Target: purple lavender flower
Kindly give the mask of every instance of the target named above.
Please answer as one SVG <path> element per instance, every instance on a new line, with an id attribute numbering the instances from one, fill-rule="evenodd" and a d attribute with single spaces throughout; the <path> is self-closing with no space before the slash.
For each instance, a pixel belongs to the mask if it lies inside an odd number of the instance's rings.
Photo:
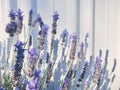
<path id="1" fill-rule="evenodd" d="M 6 90 L 4 88 L 0 88 L 0 90 Z"/>
<path id="2" fill-rule="evenodd" d="M 39 43 L 39 44 L 38 48 L 42 50 L 43 48 L 44 40 L 48 30 L 48 26 L 47 25 L 43 25 L 42 27 L 42 31 L 41 29 L 39 33 L 40 37 L 39 39 L 38 37 Z"/>
<path id="3" fill-rule="evenodd" d="M 41 72 L 35 69 L 34 74 L 35 75 L 31 77 L 28 83 L 28 90 L 38 90 L 38 86 L 40 77 L 39 75 L 40 73 Z"/>
<path id="4" fill-rule="evenodd" d="M 15 46 L 17 49 L 23 48 L 21 47 L 26 43 L 20 42 L 22 41 L 17 41 L 17 44 L 16 42 Z"/>
<path id="5" fill-rule="evenodd" d="M 52 29 L 52 33 L 54 36 L 57 32 L 56 30 L 57 28 L 57 20 L 59 19 L 58 16 L 59 16 L 57 12 L 55 12 L 53 16 L 53 20 Z"/>
<path id="6" fill-rule="evenodd" d="M 100 57 L 97 57 L 96 60 L 95 66 L 95 70 L 93 76 L 93 82 L 98 83 L 99 79 L 101 76 L 101 71 L 102 71 L 101 67 L 101 63 L 102 61 Z"/>
<path id="7" fill-rule="evenodd" d="M 77 39 L 77 34 L 75 33 L 74 32 L 71 36 L 71 41 L 72 39 L 71 45 L 69 57 L 70 61 L 71 59 L 74 60 L 75 58 L 76 47 L 76 43 L 78 38 Z"/>
<path id="8" fill-rule="evenodd" d="M 84 48 L 84 43 L 82 42 L 81 41 L 80 48 Z"/>
<path id="9" fill-rule="evenodd" d="M 42 19 L 40 15 L 38 14 L 37 18 L 37 22 L 39 22 L 39 25 L 42 21 Z"/>
<path id="10" fill-rule="evenodd" d="M 81 74 L 79 80 L 78 78 L 78 82 L 76 86 L 79 87 L 80 86 L 79 82 L 82 82 L 83 78 L 84 79 L 88 65 L 89 65 L 88 61 L 86 61 L 84 65 L 83 70 Z"/>
<path id="11" fill-rule="evenodd" d="M 30 35 L 29 42 L 29 48 L 32 44 L 32 35 Z"/>
<path id="12" fill-rule="evenodd" d="M 45 36 L 47 33 L 48 29 L 49 29 L 47 25 L 42 25 L 41 29 L 43 30 L 40 30 L 39 35 L 45 37 Z"/>
<path id="13" fill-rule="evenodd" d="M 34 72 L 37 60 L 37 52 L 35 48 L 31 49 L 29 52 L 28 50 L 29 55 L 29 59 L 28 68 L 28 76 L 31 77 L 34 75 Z"/>
<path id="14" fill-rule="evenodd" d="M 21 46 L 25 45 L 20 41 L 18 41 L 15 45 L 16 49 L 14 50 L 17 51 L 16 62 L 13 70 L 12 77 L 12 83 L 14 87 L 17 87 L 19 85 L 19 81 L 21 74 L 21 70 L 23 65 L 24 53 L 25 49 Z"/>
<path id="15" fill-rule="evenodd" d="M 78 40 L 78 36 L 77 33 L 73 33 L 71 36 L 72 42 L 76 42 Z"/>
<path id="16" fill-rule="evenodd" d="M 40 26 L 41 29 L 44 24 L 40 15 L 38 14 L 32 26 L 36 26 L 34 25 L 38 22 Z"/>
<path id="17" fill-rule="evenodd" d="M 16 32 L 17 28 L 17 23 L 15 22 L 10 22 L 12 23 L 8 23 L 5 30 L 7 30 L 5 31 L 10 34 L 8 35 L 11 37 L 13 37 L 15 32 Z"/>
<path id="18" fill-rule="evenodd" d="M 22 90 L 26 90 L 26 85 L 27 87 L 28 81 L 26 80 L 24 80 L 21 85 L 20 89 Z"/>
<path id="19" fill-rule="evenodd" d="M 65 42 L 65 40 L 67 33 L 65 31 L 62 36 L 62 42 Z"/>
<path id="20" fill-rule="evenodd" d="M 49 60 L 49 53 L 47 51 L 46 62 L 47 64 Z"/>
<path id="21" fill-rule="evenodd" d="M 81 58 L 82 58 L 84 49 L 84 44 L 85 43 L 81 42 L 80 47 L 80 51 L 78 53 L 78 57 Z"/>
<path id="22" fill-rule="evenodd" d="M 22 32 L 23 22 L 23 17 L 22 12 L 19 8 L 17 12 L 18 21 L 17 28 L 17 32 L 20 33 Z"/>
<path id="23" fill-rule="evenodd" d="M 12 9 L 9 14 L 10 20 L 11 18 L 10 23 L 8 23 L 5 30 L 10 36 L 11 37 L 13 37 L 15 32 L 16 32 L 17 28 L 17 24 L 15 20 L 15 16 L 16 16 L 14 11 Z"/>
<path id="24" fill-rule="evenodd" d="M 58 11 L 54 12 L 53 19 L 55 21 L 57 21 L 59 18 L 59 14 L 56 12 Z"/>
<path id="25" fill-rule="evenodd" d="M 17 13 L 17 17 L 22 21 L 23 21 L 23 17 L 22 13 L 24 13 L 20 10 L 22 9 L 18 9 Z"/>
<path id="26" fill-rule="evenodd" d="M 13 10 L 12 8 L 10 12 L 9 10 L 9 17 L 12 19 L 10 20 L 15 20 L 15 18 L 16 14 Z"/>
<path id="27" fill-rule="evenodd" d="M 29 12 L 29 16 L 28 25 L 31 26 L 32 24 L 32 16 L 33 12 L 32 8 Z"/>
<path id="28" fill-rule="evenodd" d="M 96 65 L 95 63 L 96 67 L 96 68 L 100 70 L 101 68 L 101 63 L 102 61 L 100 57 L 97 57 L 96 60 Z"/>
<path id="29" fill-rule="evenodd" d="M 37 52 L 35 48 L 33 48 L 29 51 L 28 52 L 31 57 L 36 56 L 37 56 Z"/>
<path id="30" fill-rule="evenodd" d="M 34 71 L 34 76 L 38 78 L 40 77 L 40 70 L 39 72 L 36 68 Z"/>
<path id="31" fill-rule="evenodd" d="M 33 10 L 31 9 L 29 12 L 30 17 L 33 13 Z"/>

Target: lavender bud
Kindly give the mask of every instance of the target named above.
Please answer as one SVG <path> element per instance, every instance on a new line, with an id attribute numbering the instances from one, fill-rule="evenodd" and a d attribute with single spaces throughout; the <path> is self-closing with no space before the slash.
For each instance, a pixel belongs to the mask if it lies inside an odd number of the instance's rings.
<path id="1" fill-rule="evenodd" d="M 18 33 L 22 33 L 21 32 L 23 25 L 23 17 L 22 12 L 19 8 L 17 12 L 18 21 L 17 30 Z"/>
<path id="2" fill-rule="evenodd" d="M 32 44 L 32 35 L 30 35 L 29 42 L 29 48 Z"/>
<path id="3" fill-rule="evenodd" d="M 59 18 L 59 14 L 56 12 L 58 11 L 54 12 L 53 19 L 55 21 L 57 21 Z"/>
<path id="4" fill-rule="evenodd" d="M 72 41 L 71 46 L 69 57 L 69 58 L 73 60 L 75 59 L 76 46 L 77 39 L 78 39 L 76 34 L 74 32 L 72 36 L 71 34 Z"/>
<path id="5" fill-rule="evenodd" d="M 32 8 L 29 12 L 29 16 L 28 25 L 31 26 L 32 24 L 32 16 L 33 12 Z"/>
<path id="6" fill-rule="evenodd" d="M 59 19 L 58 16 L 59 16 L 57 12 L 55 12 L 53 16 L 53 20 L 52 29 L 52 34 L 56 34 L 57 33 L 56 28 L 57 30 L 57 20 Z"/>
<path id="7" fill-rule="evenodd" d="M 12 8 L 10 12 L 9 10 L 9 17 L 12 19 L 10 20 L 15 20 L 15 18 L 16 14 L 13 10 Z"/>

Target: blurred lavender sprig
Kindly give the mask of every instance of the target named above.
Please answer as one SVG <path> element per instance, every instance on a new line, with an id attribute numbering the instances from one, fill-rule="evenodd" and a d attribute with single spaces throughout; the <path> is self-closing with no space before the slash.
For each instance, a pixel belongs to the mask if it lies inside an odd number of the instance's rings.
<path id="1" fill-rule="evenodd" d="M 32 24 L 32 18 L 33 12 L 32 8 L 29 12 L 29 14 L 28 25 L 31 26 Z"/>
<path id="2" fill-rule="evenodd" d="M 56 12 L 58 11 L 54 12 L 53 19 L 52 30 L 52 34 L 56 34 L 57 33 L 56 28 L 57 30 L 57 21 L 59 18 L 59 14 Z"/>
<path id="3" fill-rule="evenodd" d="M 9 37 L 13 37 L 15 32 L 17 31 L 17 23 L 15 19 L 16 18 L 16 14 L 12 9 L 9 13 L 10 20 L 10 24 L 9 22 L 6 27 L 6 32 L 11 36 Z"/>
<path id="4" fill-rule="evenodd" d="M 28 84 L 28 90 L 39 90 L 39 85 L 40 75 L 40 71 L 39 71 L 36 69 L 35 68 L 33 76 L 29 79 Z"/>
<path id="5" fill-rule="evenodd" d="M 37 60 L 37 52 L 35 48 L 33 48 L 27 53 L 29 53 L 29 57 L 28 66 L 28 76 L 29 78 L 33 76 L 34 75 L 34 71 L 36 66 Z"/>
<path id="6" fill-rule="evenodd" d="M 23 63 L 24 59 L 23 61 L 24 57 L 24 53 L 25 49 L 23 47 L 24 43 L 20 42 L 22 41 L 17 41 L 17 43 L 15 45 L 15 51 L 17 52 L 16 61 L 14 68 L 12 72 L 12 81 L 13 87 L 18 87 L 19 86 L 19 82 L 21 74 L 21 70 L 23 66 Z"/>
<path id="7" fill-rule="evenodd" d="M 95 70 L 93 76 L 93 81 L 94 83 L 98 83 L 98 81 L 101 75 L 101 72 L 102 68 L 101 63 L 102 61 L 100 57 L 97 57 L 96 60 L 95 66 Z"/>
<path id="8" fill-rule="evenodd" d="M 79 78 L 76 86 L 79 87 L 80 87 L 82 80 L 84 80 L 85 75 L 87 70 L 87 68 L 89 64 L 87 61 L 86 61 L 84 65 L 83 70 L 80 76 L 80 78 Z"/>
<path id="9" fill-rule="evenodd" d="M 22 32 L 23 22 L 23 17 L 22 13 L 24 13 L 20 10 L 22 9 L 18 9 L 17 14 L 18 19 L 17 28 L 17 32 L 20 33 Z"/>
<path id="10" fill-rule="evenodd" d="M 43 50 L 43 46 L 45 38 L 46 34 L 47 36 L 48 26 L 47 25 L 43 25 L 39 33 L 40 37 L 37 39 L 39 40 L 39 44 L 38 48 L 41 50 Z"/>

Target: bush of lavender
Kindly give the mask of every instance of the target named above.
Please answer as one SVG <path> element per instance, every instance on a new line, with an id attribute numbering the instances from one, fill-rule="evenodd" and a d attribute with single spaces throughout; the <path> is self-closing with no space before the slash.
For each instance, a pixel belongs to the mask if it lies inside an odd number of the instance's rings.
<path id="1" fill-rule="evenodd" d="M 92 54 L 89 60 L 86 60 L 87 54 L 88 44 L 89 34 L 87 33 L 85 37 L 84 41 L 79 44 L 79 39 L 77 33 L 75 32 L 72 34 L 70 36 L 66 29 L 63 32 L 60 36 L 59 40 L 55 38 L 55 37 L 57 33 L 57 22 L 59 22 L 59 15 L 56 11 L 52 16 L 53 20 L 52 25 L 52 30 L 50 31 L 48 25 L 46 25 L 40 15 L 37 15 L 37 17 L 33 17 L 33 12 L 32 8 L 29 12 L 28 29 L 23 28 L 23 21 L 24 17 L 23 13 L 19 8 L 18 11 L 11 10 L 9 13 L 10 21 L 7 25 L 5 29 L 6 33 L 10 34 L 9 35 L 9 43 L 7 43 L 9 48 L 7 50 L 7 58 L 3 59 L 0 60 L 5 62 L 1 62 L 1 67 L 0 72 L 1 72 L 0 79 L 0 90 L 110 90 L 110 86 L 108 86 L 108 84 L 112 84 L 114 81 L 115 75 L 112 76 L 112 79 L 109 78 L 109 75 L 115 71 L 116 63 L 117 63 L 115 58 L 114 62 L 113 67 L 110 73 L 107 69 L 108 59 L 108 55 L 109 51 L 107 49 L 106 52 L 105 58 L 102 58 L 102 50 L 98 53 L 98 57 L 97 55 L 95 60 Z M 33 43 L 33 38 L 31 32 L 31 30 L 32 32 L 37 25 L 39 27 L 38 34 L 38 38 L 35 38 L 39 41 L 35 43 Z M 23 41 L 19 41 L 19 37 L 22 32 L 26 32 L 24 36 Z M 49 45 L 47 39 L 48 41 L 48 35 L 47 35 L 49 31 L 51 32 L 50 46 Z M 32 46 L 37 43 L 38 43 L 38 48 Z M 1 53 L 5 52 L 4 48 L 2 48 L 3 52 L 1 52 Z M 3 56 L 3 54 L 1 54 L 1 57 L 5 57 Z"/>

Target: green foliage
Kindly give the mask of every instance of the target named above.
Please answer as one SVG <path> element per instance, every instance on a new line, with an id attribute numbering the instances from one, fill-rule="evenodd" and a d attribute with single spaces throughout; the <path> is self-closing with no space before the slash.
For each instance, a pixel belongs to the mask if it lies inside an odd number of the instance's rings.
<path id="1" fill-rule="evenodd" d="M 5 89 L 6 90 L 13 90 L 12 85 L 12 80 L 10 74 L 5 74 L 5 76 L 3 78 L 3 86 Z"/>

